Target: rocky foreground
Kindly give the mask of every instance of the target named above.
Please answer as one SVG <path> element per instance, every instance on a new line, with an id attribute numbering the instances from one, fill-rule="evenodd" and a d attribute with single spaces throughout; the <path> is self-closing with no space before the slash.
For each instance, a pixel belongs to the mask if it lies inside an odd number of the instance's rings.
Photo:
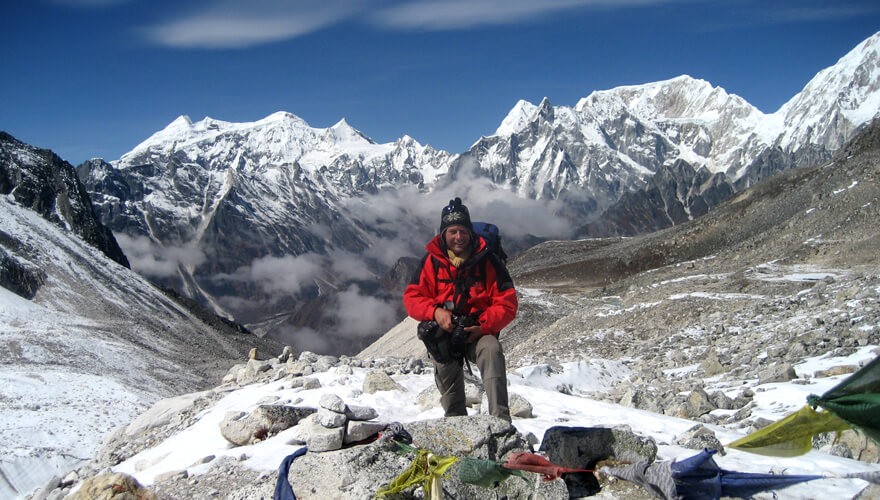
<path id="1" fill-rule="evenodd" d="M 855 372 L 860 366 L 842 364 L 827 372 L 804 373 L 800 361 L 813 356 L 845 356 L 880 344 L 880 276 L 861 269 L 824 269 L 768 263 L 733 273 L 705 273 L 712 258 L 674 266 L 677 278 L 662 276 L 670 270 L 647 273 L 629 282 L 627 294 L 577 298 L 523 287 L 524 310 L 532 319 L 558 313 L 564 317 L 549 323 L 533 339 L 514 344 L 517 329 L 506 339 L 510 369 L 540 362 L 548 373 L 561 372 L 569 361 L 592 359 L 616 360 L 606 367 L 630 374 L 597 393 L 569 383 L 556 386 L 560 393 L 601 400 L 693 421 L 692 430 L 677 437 L 676 444 L 690 449 L 724 448 L 713 429 L 734 429 L 746 434 L 771 422 L 756 409 L 753 399 L 764 384 L 782 382 L 810 385 L 817 380 Z M 351 446 L 386 427 L 371 410 L 327 396 L 309 411 L 296 410 L 297 399 L 269 399 L 252 412 L 232 412 L 218 425 L 231 447 L 243 447 L 276 436 L 309 447 L 310 453 L 293 463 L 289 479 L 298 498 L 371 498 L 379 485 L 386 484 L 409 465 L 413 457 L 401 456 L 387 441 Z M 395 389 L 400 375 L 430 374 L 431 366 L 419 357 L 351 358 L 287 352 L 277 358 L 253 359 L 232 368 L 217 389 L 166 400 L 110 438 L 97 459 L 34 498 L 62 498 L 84 479 L 93 477 L 195 425 L 204 412 L 233 392 L 256 384 L 276 383 L 287 390 L 321 387 L 320 379 L 343 380 L 356 369 L 369 372 L 359 390 L 366 394 Z M 405 427 L 416 441 L 439 453 L 494 460 L 516 451 L 528 451 L 543 437 L 541 447 L 558 463 L 565 459 L 546 445 L 548 436 L 521 435 L 511 424 L 486 416 L 408 422 Z M 158 498 L 272 498 L 276 473 L 259 472 L 246 465 L 247 450 L 238 459 L 205 457 L 205 471 L 193 476 L 183 469 L 158 476 L 149 491 Z M 503 490 L 479 488 L 456 481 L 454 473 L 443 485 L 456 498 L 495 498 L 496 493 L 512 498 L 564 498 L 591 495 L 608 498 L 651 498 L 651 493 L 634 484 L 599 476 L 595 484 L 568 484 L 564 481 L 505 481 Z M 609 423 L 609 429 L 626 436 L 627 445 L 599 447 L 587 461 L 658 459 L 656 439 Z M 818 436 L 813 445 L 822 452 L 872 463 L 878 462 L 878 448 L 856 432 L 848 431 L 837 441 L 830 435 Z M 513 420 L 530 419 L 534 410 L 527 398 L 516 397 Z M 467 384 L 472 413 L 479 415 L 481 396 L 477 378 Z M 422 408 L 437 407 L 438 394 L 431 386 L 418 397 Z M 549 338 L 570 339 L 572 331 L 581 332 L 572 343 L 548 342 Z M 876 486 L 869 486 L 856 498 L 874 498 Z M 421 346 L 409 341 L 408 348 L 417 353 Z M 792 408 L 804 405 L 804 401 L 788 401 Z M 616 373 L 598 374 L 614 381 Z M 420 498 L 411 490 L 405 498 Z"/>

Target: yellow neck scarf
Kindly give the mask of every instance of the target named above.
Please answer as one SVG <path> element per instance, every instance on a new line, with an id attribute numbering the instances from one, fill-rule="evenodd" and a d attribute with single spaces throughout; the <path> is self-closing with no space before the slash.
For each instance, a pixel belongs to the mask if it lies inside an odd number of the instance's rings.
<path id="1" fill-rule="evenodd" d="M 460 257 L 455 254 L 452 250 L 447 250 L 447 254 L 449 259 L 453 266 L 457 268 L 461 266 L 461 264 L 465 262 L 470 255 L 470 251 Z"/>

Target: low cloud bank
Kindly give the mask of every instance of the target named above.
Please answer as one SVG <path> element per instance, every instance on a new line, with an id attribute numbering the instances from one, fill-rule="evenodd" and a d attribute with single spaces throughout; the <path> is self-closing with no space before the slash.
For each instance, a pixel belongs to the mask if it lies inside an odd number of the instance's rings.
<path id="1" fill-rule="evenodd" d="M 145 236 L 132 237 L 123 233 L 116 233 L 114 236 L 131 264 L 133 270 L 147 277 L 160 278 L 166 278 L 178 275 L 179 269 L 182 265 L 185 269 L 193 269 L 206 262 L 206 255 L 201 249 L 188 246 L 162 246 Z"/>
<path id="2" fill-rule="evenodd" d="M 507 249 L 518 240 L 537 237 L 546 239 L 567 238 L 572 231 L 571 223 L 562 216 L 564 209 L 559 202 L 524 199 L 509 191 L 498 188 L 488 179 L 474 175 L 466 168 L 458 173 L 456 180 L 430 193 L 419 192 L 416 188 L 386 189 L 375 194 L 342 200 L 340 207 L 341 214 L 366 231 L 371 240 L 363 253 L 357 253 L 337 248 L 325 255 L 313 253 L 299 255 L 267 256 L 255 259 L 230 273 L 216 274 L 212 279 L 243 285 L 234 288 L 259 292 L 249 297 L 226 296 L 216 298 L 237 317 L 254 318 L 257 310 L 280 315 L 277 304 L 284 298 L 294 299 L 317 283 L 330 285 L 323 293 L 333 292 L 336 306 L 321 312 L 320 324 L 301 327 L 279 326 L 270 336 L 288 340 L 298 348 L 326 353 L 338 349 L 333 339 L 348 338 L 358 343 L 382 334 L 400 321 L 401 298 L 371 293 L 364 285 L 376 281 L 402 257 L 419 257 L 425 253 L 424 246 L 438 232 L 441 209 L 453 198 L 460 197 L 468 207 L 473 221 L 492 222 L 499 226 Z M 191 272 L 207 261 L 204 251 L 190 246 L 164 247 L 146 238 L 117 234 L 117 239 L 137 272 L 153 278 L 168 278 L 178 275 L 180 267 Z M 323 229 L 317 226 L 309 229 L 314 232 Z M 331 234 L 327 228 L 328 242 Z"/>

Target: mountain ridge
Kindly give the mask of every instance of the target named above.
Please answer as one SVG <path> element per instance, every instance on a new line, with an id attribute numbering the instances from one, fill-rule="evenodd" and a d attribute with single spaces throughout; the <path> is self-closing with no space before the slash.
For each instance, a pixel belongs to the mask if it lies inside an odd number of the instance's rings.
<path id="1" fill-rule="evenodd" d="M 134 263 L 162 261 L 175 270 L 150 275 L 150 267 L 139 268 L 159 284 L 170 287 L 252 327 L 283 314 L 298 320 L 254 330 L 289 341 L 318 350 L 335 349 L 346 344 L 335 318 L 309 314 L 311 300 L 334 300 L 321 294 L 323 282 L 342 290 L 357 284 L 362 304 L 374 293 L 386 297 L 394 291 L 381 288 L 382 277 L 399 257 L 420 255 L 419 239 L 427 239 L 435 230 L 434 214 L 425 205 L 473 192 L 485 220 L 515 220 L 505 230 L 510 244 L 551 238 L 631 235 L 672 226 L 705 214 L 725 198 L 783 170 L 826 162 L 842 139 L 850 137 L 867 113 L 843 113 L 841 109 L 868 109 L 880 91 L 870 78 L 880 66 L 880 33 L 866 40 L 807 84 L 804 90 L 776 113 L 767 116 L 741 98 L 686 74 L 665 81 L 593 92 L 572 107 L 554 105 L 545 97 L 538 106 L 520 100 L 502 121 L 497 135 L 482 137 L 465 153 L 451 154 L 403 137 L 394 143 L 377 144 L 347 125 L 339 138 L 331 128 L 315 130 L 293 115 L 281 111 L 256 122 L 232 124 L 207 118 L 199 122 L 177 119 L 167 134 L 159 133 L 113 163 L 89 162 L 78 170 L 83 181 L 88 185 L 103 223 L 125 238 L 130 249 L 142 251 Z M 268 292 L 255 273 L 267 264 L 290 272 L 289 298 Z M 525 224 L 527 213 L 516 216 L 518 206 L 537 207 L 551 214 L 548 223 Z M 339 260 L 356 263 L 335 274 L 331 268 Z M 387 301 L 381 316 L 393 309 L 401 315 L 398 303 Z M 322 345 L 318 338 L 334 338 L 331 345 Z M 823 123 L 821 134 L 809 124 Z M 183 127 L 180 137 L 170 132 Z M 377 334 L 360 332 L 358 338 Z"/>

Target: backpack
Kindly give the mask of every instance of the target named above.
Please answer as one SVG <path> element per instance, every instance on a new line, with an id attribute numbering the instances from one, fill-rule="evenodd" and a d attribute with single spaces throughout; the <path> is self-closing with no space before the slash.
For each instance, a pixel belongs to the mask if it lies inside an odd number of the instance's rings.
<path id="1" fill-rule="evenodd" d="M 486 222 L 473 222 L 472 225 L 474 234 L 482 237 L 486 242 L 491 252 L 495 254 L 500 259 L 505 265 L 508 257 L 501 244 L 501 237 L 499 228 L 494 224 Z"/>

